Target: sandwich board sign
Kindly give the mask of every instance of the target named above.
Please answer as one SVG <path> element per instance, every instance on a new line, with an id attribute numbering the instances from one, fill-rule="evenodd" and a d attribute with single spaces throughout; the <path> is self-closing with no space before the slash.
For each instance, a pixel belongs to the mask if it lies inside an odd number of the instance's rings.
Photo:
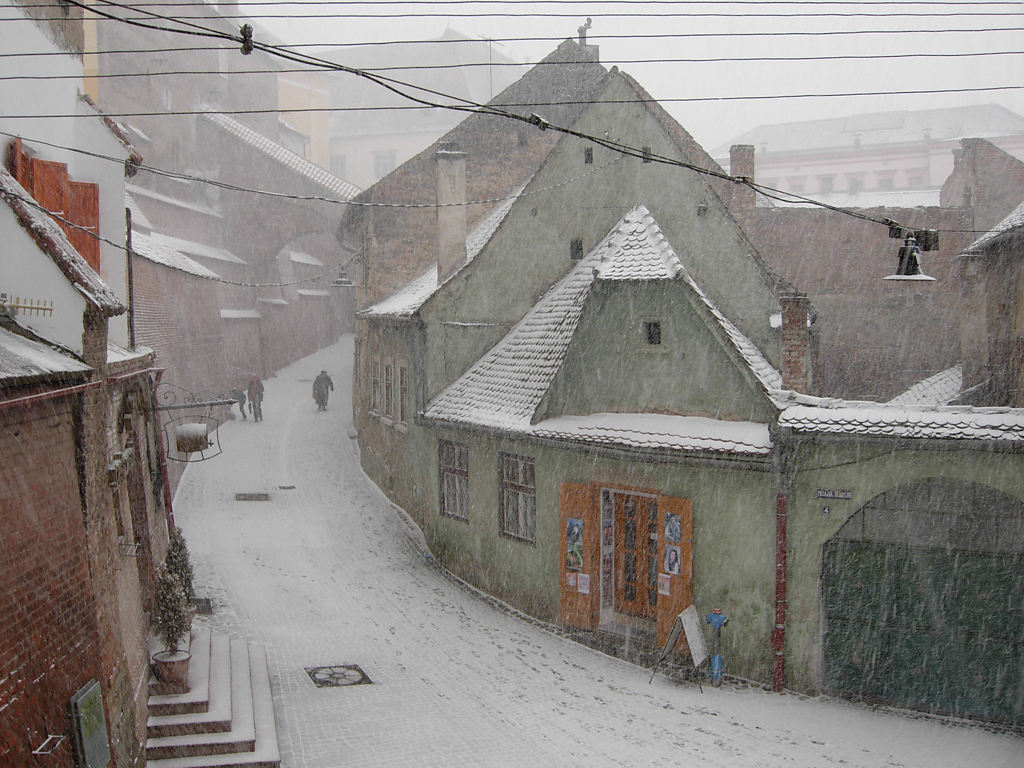
<path id="1" fill-rule="evenodd" d="M 703 633 L 701 622 L 695 606 L 691 604 L 675 618 L 671 631 L 663 649 L 652 670 L 651 682 L 658 665 L 668 657 L 678 642 L 681 635 L 685 635 L 694 668 L 698 669 L 709 657 L 708 648 Z"/>

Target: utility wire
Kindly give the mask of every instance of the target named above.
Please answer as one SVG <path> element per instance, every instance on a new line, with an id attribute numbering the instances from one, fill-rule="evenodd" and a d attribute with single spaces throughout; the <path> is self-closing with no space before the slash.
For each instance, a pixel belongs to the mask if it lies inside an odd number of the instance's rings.
<path id="1" fill-rule="evenodd" d="M 675 32 L 624 34 L 588 34 L 588 40 L 632 40 L 763 37 L 767 38 L 852 36 L 873 35 L 920 35 L 1016 32 L 1024 31 L 1024 27 L 995 27 L 991 28 L 888 29 L 860 30 L 716 32 L 695 32 L 679 33 Z M 511 42 L 561 42 L 566 39 L 565 35 L 557 36 L 537 36 L 497 37 L 484 39 L 424 39 L 384 40 L 365 42 L 293 43 L 281 47 L 288 49 L 311 48 L 320 50 L 348 48 L 377 48 L 389 46 L 462 44 L 488 42 L 500 43 Z M 133 49 L 83 50 L 83 55 L 142 54 L 211 51 L 219 50 L 224 46 L 208 46 L 186 47 Z M 64 51 L 0 53 L 0 58 L 23 57 L 68 56 Z"/>
<path id="2" fill-rule="evenodd" d="M 249 42 L 252 50 L 259 50 L 291 61 L 320 64 L 326 69 L 335 69 L 365 78 L 401 96 L 424 105 L 464 112 L 492 114 L 536 126 L 542 130 L 551 130 L 585 140 L 631 157 L 641 158 L 645 161 L 683 168 L 714 178 L 749 185 L 756 190 L 751 181 L 743 177 L 734 177 L 722 171 L 716 171 L 618 142 L 549 123 L 535 113 L 527 117 L 489 105 L 478 104 L 464 99 L 455 99 L 463 103 L 458 105 L 434 103 L 423 97 L 415 96 L 403 91 L 401 87 L 410 87 L 447 98 L 454 98 L 449 95 L 421 88 L 314 57 L 293 53 L 280 46 L 269 45 L 259 42 L 200 28 L 198 31 L 182 30 L 186 34 L 207 34 L 240 43 Z M 822 203 L 807 198 L 807 202 L 891 228 L 896 223 L 887 218 L 875 217 Z M 78 0 L 67 0 L 72 5 L 83 6 Z M 104 0 L 110 5 L 125 7 L 111 0 Z M 135 21 L 125 21 L 130 24 L 140 24 Z M 175 30 L 164 28 L 166 32 Z M 159 18 L 159 14 L 151 14 Z"/>
<path id="3" fill-rule="evenodd" d="M 563 6 L 582 5 L 590 8 L 608 5 L 622 6 L 639 5 L 645 6 L 656 5 L 684 6 L 688 5 L 711 6 L 725 5 L 732 6 L 752 5 L 757 6 L 940 6 L 968 7 L 985 6 L 1019 6 L 1019 0 L 862 0 L 858 2 L 851 0 L 531 0 L 531 5 L 554 5 Z M 242 0 L 240 5 L 248 7 L 287 6 L 368 6 L 372 7 L 398 5 L 403 6 L 425 5 L 429 6 L 494 5 L 521 5 L 523 0 Z M 197 7 L 210 8 L 209 2 L 135 2 L 132 7 L 141 8 L 147 7 L 176 8 Z M 41 3 L 31 7 L 38 8 L 64 8 L 61 3 Z"/>
<path id="4" fill-rule="evenodd" d="M 959 52 L 881 54 L 851 54 L 820 56 L 697 57 L 692 58 L 620 59 L 602 60 L 601 64 L 612 65 L 697 63 L 751 63 L 915 59 L 928 58 L 963 58 L 1024 55 L 1024 50 L 1013 51 Z M 277 74 L 320 72 L 323 68 L 311 66 L 304 68 L 222 70 L 185 70 L 101 73 L 88 75 L 88 79 L 106 79 L 177 76 Z M 361 68 L 370 73 L 401 71 L 430 71 L 501 67 L 571 66 L 576 63 L 563 61 L 545 62 L 466 62 L 451 64 L 423 65 L 403 65 Z M 57 75 L 12 75 L 0 76 L 0 81 L 26 80 L 35 81 L 58 80 L 81 80 L 83 75 L 73 74 Z"/>

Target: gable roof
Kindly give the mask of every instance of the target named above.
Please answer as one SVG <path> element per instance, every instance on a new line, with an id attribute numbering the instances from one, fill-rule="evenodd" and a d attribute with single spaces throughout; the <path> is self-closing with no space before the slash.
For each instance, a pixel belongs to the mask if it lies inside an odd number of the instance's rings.
<path id="1" fill-rule="evenodd" d="M 257 150 L 273 161 L 323 188 L 344 200 L 350 200 L 360 193 L 359 188 L 300 156 L 229 116 L 211 111 L 204 112 L 203 117 L 221 130 L 250 147 Z"/>
<path id="2" fill-rule="evenodd" d="M 431 402 L 424 413 L 428 419 L 534 433 L 543 427 L 531 425 L 532 418 L 563 362 L 595 279 L 623 280 L 684 279 L 766 392 L 781 386 L 781 376 L 747 338 L 719 312 L 691 278 L 647 209 L 640 204 L 624 217 L 598 245 L 544 295 L 514 328 L 473 366 Z"/>
<path id="3" fill-rule="evenodd" d="M 1024 201 L 1022 203 L 987 233 L 982 235 L 963 251 L 960 255 L 981 255 L 989 248 L 1002 239 L 1024 230 Z"/>
<path id="4" fill-rule="evenodd" d="M 29 234 L 45 254 L 49 257 L 92 307 L 105 316 L 115 316 L 123 313 L 128 309 L 78 252 L 55 221 L 35 203 L 30 195 L 5 168 L 0 167 L 0 196 L 13 212 L 21 225 Z"/>

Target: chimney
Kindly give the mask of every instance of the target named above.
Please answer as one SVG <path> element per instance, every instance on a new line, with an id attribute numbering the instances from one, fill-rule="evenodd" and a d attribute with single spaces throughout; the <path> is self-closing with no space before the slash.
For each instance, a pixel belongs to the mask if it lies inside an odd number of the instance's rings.
<path id="1" fill-rule="evenodd" d="M 458 150 L 454 144 L 443 143 L 436 152 L 437 184 L 437 210 L 438 283 L 444 282 L 466 263 L 466 238 L 467 234 L 466 213 L 466 153 Z"/>
<path id="2" fill-rule="evenodd" d="M 782 388 L 809 394 L 812 383 L 812 368 L 809 317 L 810 302 L 806 295 L 799 293 L 788 293 L 780 296 L 782 315 L 781 331 L 782 371 Z"/>
<path id="3" fill-rule="evenodd" d="M 731 145 L 730 150 L 730 175 L 734 177 L 740 177 L 755 181 L 755 149 L 753 145 Z M 746 184 L 734 184 L 733 189 L 733 206 L 744 209 L 754 209 L 756 202 L 756 192 Z"/>

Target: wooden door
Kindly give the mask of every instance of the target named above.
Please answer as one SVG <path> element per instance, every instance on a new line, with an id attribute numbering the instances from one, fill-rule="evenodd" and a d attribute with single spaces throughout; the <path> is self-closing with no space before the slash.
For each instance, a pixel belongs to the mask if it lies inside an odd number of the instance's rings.
<path id="1" fill-rule="evenodd" d="M 650 496 L 626 493 L 615 493 L 613 497 L 615 520 L 615 610 L 620 613 L 643 618 L 655 617 L 658 591 L 657 587 L 658 565 L 657 500 Z"/>

